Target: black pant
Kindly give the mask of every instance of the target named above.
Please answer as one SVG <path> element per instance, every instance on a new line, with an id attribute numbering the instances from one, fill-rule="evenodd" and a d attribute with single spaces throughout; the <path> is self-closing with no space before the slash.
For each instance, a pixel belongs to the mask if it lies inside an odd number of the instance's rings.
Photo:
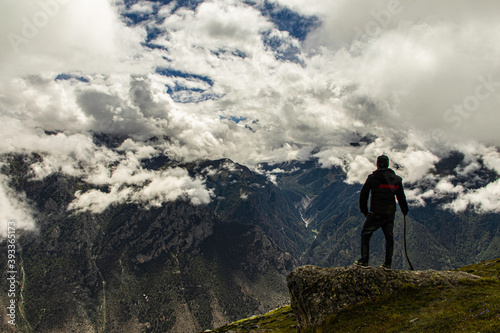
<path id="1" fill-rule="evenodd" d="M 363 262 L 368 263 L 369 259 L 369 245 L 370 239 L 372 235 L 377 229 L 381 228 L 385 236 L 386 244 L 386 248 L 385 265 L 392 265 L 392 260 L 394 244 L 393 228 L 395 215 L 377 215 L 371 214 L 367 216 L 367 217 L 362 229 L 361 236 L 361 257 L 360 261 Z"/>

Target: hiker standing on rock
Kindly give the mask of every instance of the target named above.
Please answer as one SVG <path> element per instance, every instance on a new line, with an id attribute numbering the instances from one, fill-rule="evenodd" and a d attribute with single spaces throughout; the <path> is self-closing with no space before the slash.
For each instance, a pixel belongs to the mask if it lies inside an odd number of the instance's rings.
<path id="1" fill-rule="evenodd" d="M 361 234 L 361 258 L 357 261 L 355 261 L 355 265 L 363 267 L 369 267 L 369 244 L 371 236 L 378 228 L 382 228 L 386 242 L 386 249 L 385 262 L 381 267 L 387 269 L 391 269 L 394 243 L 393 230 L 396 208 L 395 196 L 400 206 L 402 213 L 406 216 L 409 211 L 402 183 L 402 178 L 397 175 L 393 170 L 389 168 L 389 157 L 382 155 L 377 158 L 377 170 L 370 174 L 367 179 L 361 190 L 359 203 L 361 212 L 365 215 L 366 219 Z M 368 208 L 368 198 L 371 191 L 370 210 Z"/>

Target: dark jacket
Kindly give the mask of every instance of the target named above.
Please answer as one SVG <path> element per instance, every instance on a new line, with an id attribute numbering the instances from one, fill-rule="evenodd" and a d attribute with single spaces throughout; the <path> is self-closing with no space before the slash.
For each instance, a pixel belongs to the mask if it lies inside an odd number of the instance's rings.
<path id="1" fill-rule="evenodd" d="M 396 211 L 395 195 L 404 215 L 408 214 L 408 207 L 402 183 L 402 178 L 396 175 L 392 169 L 388 168 L 384 168 L 382 169 L 378 169 L 369 175 L 361 191 L 359 203 L 361 212 L 365 215 L 371 212 L 377 215 L 393 215 Z M 371 191 L 370 210 L 368 210 L 368 198 Z"/>

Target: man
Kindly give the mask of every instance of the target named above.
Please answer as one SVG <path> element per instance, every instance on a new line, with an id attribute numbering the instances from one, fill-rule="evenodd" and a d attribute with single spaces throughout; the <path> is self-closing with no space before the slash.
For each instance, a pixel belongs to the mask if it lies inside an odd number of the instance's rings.
<path id="1" fill-rule="evenodd" d="M 355 261 L 355 265 L 362 267 L 369 267 L 369 245 L 370 239 L 374 231 L 381 227 L 385 236 L 386 244 L 385 263 L 381 266 L 385 269 L 391 269 L 394 243 L 393 234 L 393 230 L 396 207 L 395 196 L 400 206 L 402 212 L 405 216 L 408 212 L 408 207 L 402 183 L 402 178 L 396 175 L 394 171 L 389 168 L 389 158 L 383 154 L 377 158 L 377 170 L 370 174 L 362 188 L 359 201 L 361 212 L 365 215 L 366 219 L 361 234 L 361 258 L 357 261 Z M 368 210 L 368 198 L 371 191 L 370 210 Z"/>

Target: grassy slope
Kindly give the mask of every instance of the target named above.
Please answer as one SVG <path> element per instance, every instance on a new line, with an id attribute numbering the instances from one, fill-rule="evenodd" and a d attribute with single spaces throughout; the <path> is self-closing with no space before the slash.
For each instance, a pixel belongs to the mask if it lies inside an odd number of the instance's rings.
<path id="1" fill-rule="evenodd" d="M 256 316 L 238 321 L 226 326 L 216 329 L 210 332 L 277 332 L 296 333 L 296 320 L 290 306 L 286 306 L 271 311 L 267 314 Z"/>
<path id="2" fill-rule="evenodd" d="M 463 267 L 457 270 L 468 272 L 484 278 L 476 281 L 464 281 L 456 286 L 425 288 L 418 288 L 411 286 L 402 289 L 396 294 L 387 295 L 349 307 L 339 314 L 332 316 L 324 327 L 318 328 L 315 332 L 500 332 L 500 259 L 495 259 Z M 291 308 L 287 306 L 272 311 L 264 315 L 238 321 L 227 326 L 215 330 L 212 332 L 273 332 L 296 333 L 295 322 Z"/>

